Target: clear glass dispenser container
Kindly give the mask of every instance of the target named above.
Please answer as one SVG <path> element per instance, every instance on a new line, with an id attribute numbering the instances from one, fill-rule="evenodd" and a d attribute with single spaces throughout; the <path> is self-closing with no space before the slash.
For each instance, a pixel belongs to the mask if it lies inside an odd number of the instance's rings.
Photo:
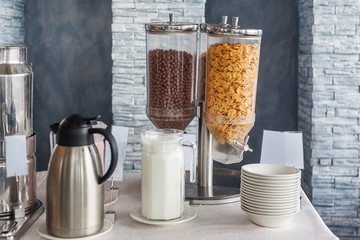
<path id="1" fill-rule="evenodd" d="M 249 150 L 247 144 L 248 134 L 254 125 L 255 119 L 255 107 L 260 49 L 262 30 L 252 29 L 243 29 L 238 26 L 238 18 L 234 17 L 232 25 L 207 25 L 207 54 L 206 87 L 205 121 L 213 137 L 213 159 L 226 164 L 240 162 L 243 157 L 243 152 Z"/>
<path id="2" fill-rule="evenodd" d="M 198 25 L 191 23 L 182 23 L 174 21 L 174 15 L 170 14 L 169 22 L 155 23 L 146 24 L 147 70 L 147 105 L 146 110 L 147 116 L 157 128 L 170 128 L 184 130 L 196 115 L 196 69 Z"/>
<path id="3" fill-rule="evenodd" d="M 229 26 L 227 23 L 227 16 L 222 16 L 222 22 L 219 24 L 214 24 L 202 23 L 200 24 L 199 45 L 199 58 L 198 79 L 198 101 L 201 102 L 205 102 L 205 90 L 206 76 L 206 72 L 207 46 L 208 35 L 207 32 L 207 27 L 210 26 L 213 28 L 217 26 L 220 27 Z"/>

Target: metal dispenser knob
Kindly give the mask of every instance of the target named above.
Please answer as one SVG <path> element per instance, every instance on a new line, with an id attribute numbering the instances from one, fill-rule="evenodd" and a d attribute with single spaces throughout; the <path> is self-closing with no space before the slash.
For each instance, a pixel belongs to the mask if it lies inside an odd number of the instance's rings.
<path id="1" fill-rule="evenodd" d="M 247 145 L 249 139 L 249 135 L 247 135 L 244 140 L 244 142 L 242 145 L 241 143 L 236 141 L 234 144 L 234 148 L 235 147 L 241 150 L 240 153 L 239 158 L 242 159 L 243 159 L 243 156 L 244 152 L 249 151 L 249 152 L 253 152 L 253 150 L 249 147 L 248 143 Z"/>
<path id="2" fill-rule="evenodd" d="M 175 22 L 175 17 L 174 13 L 170 13 L 169 16 L 169 22 L 170 24 Z"/>
<path id="3" fill-rule="evenodd" d="M 238 25 L 238 22 L 239 18 L 237 17 L 233 17 L 232 20 L 232 26 L 236 27 L 240 27 Z"/>
<path id="4" fill-rule="evenodd" d="M 222 16 L 222 23 L 221 24 L 225 26 L 226 24 L 227 26 L 227 22 L 228 16 Z"/>

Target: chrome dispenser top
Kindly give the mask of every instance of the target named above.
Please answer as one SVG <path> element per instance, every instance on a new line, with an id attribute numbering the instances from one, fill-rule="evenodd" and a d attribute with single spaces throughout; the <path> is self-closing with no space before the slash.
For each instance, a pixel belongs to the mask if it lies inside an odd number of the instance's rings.
<path id="1" fill-rule="evenodd" d="M 2 46 L 4 47 L 0 47 L 0 64 L 22 64 L 27 63 L 27 47 L 23 46 Z"/>
<path id="2" fill-rule="evenodd" d="M 175 17 L 174 13 L 170 13 L 169 16 L 169 22 L 157 22 L 153 23 L 145 24 L 145 27 L 146 31 L 155 32 L 186 32 L 184 31 L 190 32 L 194 32 L 198 31 L 199 27 L 199 25 L 195 23 L 177 22 L 175 22 Z"/>

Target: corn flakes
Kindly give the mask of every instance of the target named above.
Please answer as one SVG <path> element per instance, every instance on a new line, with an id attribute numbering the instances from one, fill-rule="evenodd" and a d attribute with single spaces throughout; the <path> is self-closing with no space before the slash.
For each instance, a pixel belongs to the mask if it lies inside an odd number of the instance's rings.
<path id="1" fill-rule="evenodd" d="M 243 142 L 245 137 L 252 128 L 255 120 L 255 105 L 256 97 L 257 77 L 259 61 L 259 54 L 260 48 L 258 44 L 224 43 L 218 43 L 210 46 L 208 50 L 206 84 L 206 95 L 205 120 L 209 129 L 213 136 L 221 143 L 238 141 Z"/>

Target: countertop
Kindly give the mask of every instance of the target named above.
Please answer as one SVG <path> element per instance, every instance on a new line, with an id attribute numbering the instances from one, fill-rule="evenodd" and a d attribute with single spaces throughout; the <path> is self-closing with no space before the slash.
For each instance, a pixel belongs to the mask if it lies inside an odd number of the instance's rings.
<path id="1" fill-rule="evenodd" d="M 222 239 L 230 240 L 233 239 L 251 240 L 272 239 L 280 240 L 282 239 L 301 240 L 312 239 L 320 240 L 325 239 L 327 240 L 338 239 L 328 228 L 324 223 L 302 190 L 301 194 L 301 198 L 302 209 L 286 226 L 278 228 L 267 228 L 258 226 L 252 223 L 244 212 L 240 209 L 240 202 L 221 205 L 194 205 L 198 213 L 195 219 L 181 224 L 169 226 L 159 226 L 149 225 L 137 222 L 130 217 L 130 211 L 135 208 L 141 206 L 140 185 L 140 173 L 125 173 L 123 182 L 116 182 L 115 186 L 119 187 L 119 194 L 118 201 L 111 206 L 111 210 L 116 211 L 116 220 L 111 231 L 105 235 L 95 238 L 104 240 L 117 239 L 135 240 L 140 239 Z M 45 212 L 24 235 L 21 239 L 43 239 L 37 232 L 38 228 L 45 223 Z M 37 189 L 37 196 L 45 205 L 46 192 L 45 194 L 46 182 L 44 179 Z"/>

